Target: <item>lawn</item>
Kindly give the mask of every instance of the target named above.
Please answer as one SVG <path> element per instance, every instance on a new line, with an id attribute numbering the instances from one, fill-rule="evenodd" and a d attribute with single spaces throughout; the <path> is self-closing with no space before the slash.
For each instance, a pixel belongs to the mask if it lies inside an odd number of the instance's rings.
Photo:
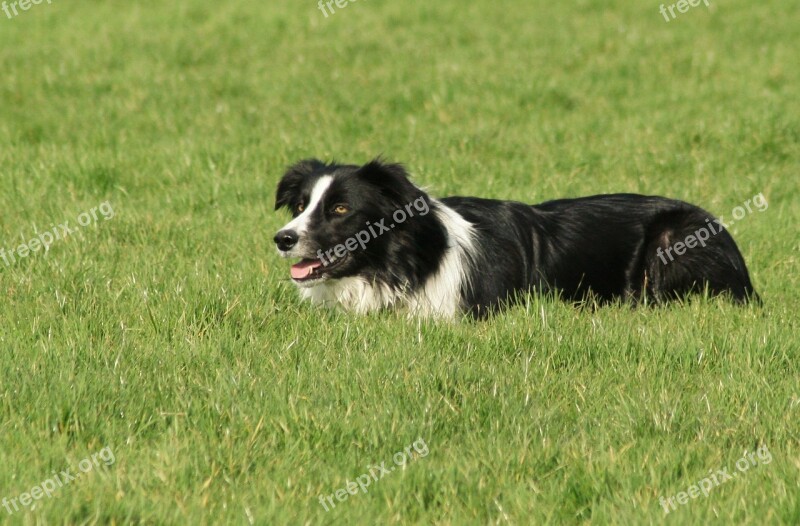
<path id="1" fill-rule="evenodd" d="M 800 524 L 800 270 L 798 161 L 800 154 L 799 10 L 782 1 L 702 3 L 666 22 L 657 2 L 417 1 L 360 0 L 325 16 L 313 1 L 43 2 L 23 8 L 16 2 L 17 15 L 0 12 L 0 340 L 0 523 L 32 524 Z M 402 163 L 435 196 L 462 194 L 532 202 L 610 192 L 657 194 L 691 201 L 727 219 L 745 202 L 762 193 L 769 207 L 745 214 L 730 227 L 765 305 L 740 307 L 723 300 L 702 299 L 663 308 L 580 308 L 537 295 L 488 321 L 434 322 L 388 312 L 362 316 L 302 304 L 271 239 L 289 215 L 273 211 L 275 186 L 287 165 L 306 156 L 361 164 L 378 155 Z"/>

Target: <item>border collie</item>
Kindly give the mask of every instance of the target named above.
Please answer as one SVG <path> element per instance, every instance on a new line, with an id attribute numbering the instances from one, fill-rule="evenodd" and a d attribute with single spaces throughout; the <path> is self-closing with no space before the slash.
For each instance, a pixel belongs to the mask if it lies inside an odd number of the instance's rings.
<path id="1" fill-rule="evenodd" d="M 361 167 L 310 160 L 301 161 L 289 168 L 278 185 L 275 208 L 287 207 L 294 216 L 273 238 L 282 257 L 301 259 L 291 267 L 291 276 L 304 298 L 323 305 L 339 305 L 358 312 L 401 307 L 417 315 L 450 318 L 467 313 L 480 318 L 528 292 L 552 293 L 577 302 L 590 299 L 604 304 L 617 298 L 632 302 L 661 303 L 706 290 L 711 295 L 726 294 L 739 303 L 758 299 L 737 246 L 720 221 L 696 206 L 668 198 L 630 194 L 614 194 L 550 201 L 536 205 L 471 197 L 433 198 L 411 182 L 403 166 L 375 160 Z"/>

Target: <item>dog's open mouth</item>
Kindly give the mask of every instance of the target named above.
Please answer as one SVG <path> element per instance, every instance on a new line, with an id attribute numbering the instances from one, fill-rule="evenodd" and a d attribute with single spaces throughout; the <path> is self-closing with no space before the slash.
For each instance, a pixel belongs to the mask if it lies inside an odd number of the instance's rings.
<path id="1" fill-rule="evenodd" d="M 319 279 L 347 258 L 339 258 L 325 265 L 320 259 L 310 258 L 305 258 L 292 266 L 290 271 L 292 279 L 298 282 L 310 281 L 315 279 Z"/>

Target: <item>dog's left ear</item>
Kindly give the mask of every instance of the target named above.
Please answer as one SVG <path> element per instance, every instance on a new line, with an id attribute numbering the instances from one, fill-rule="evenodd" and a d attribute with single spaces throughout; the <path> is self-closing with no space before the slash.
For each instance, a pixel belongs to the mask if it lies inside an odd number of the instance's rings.
<path id="1" fill-rule="evenodd" d="M 358 176 L 367 181 L 378 188 L 384 196 L 388 197 L 396 206 L 401 206 L 411 201 L 425 193 L 410 181 L 409 176 L 403 165 L 394 163 L 385 163 L 378 158 L 362 166 L 358 171 Z"/>
<path id="2" fill-rule="evenodd" d="M 290 167 L 283 176 L 278 186 L 276 194 L 275 211 L 284 206 L 288 207 L 292 204 L 301 188 L 304 180 L 315 172 L 326 167 L 326 164 L 316 159 L 307 159 L 298 162 Z"/>

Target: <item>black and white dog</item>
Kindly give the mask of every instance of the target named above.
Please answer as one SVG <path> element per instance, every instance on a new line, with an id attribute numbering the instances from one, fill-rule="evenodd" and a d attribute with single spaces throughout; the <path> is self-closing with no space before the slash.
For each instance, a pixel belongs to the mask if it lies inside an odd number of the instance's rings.
<path id="1" fill-rule="evenodd" d="M 273 238 L 282 257 L 301 259 L 291 269 L 291 275 L 303 297 L 319 304 L 338 305 L 360 312 L 399 306 L 414 314 L 453 318 L 465 312 L 480 317 L 530 291 L 551 292 L 576 301 L 592 298 L 603 303 L 617 298 L 658 303 L 706 290 L 713 295 L 726 293 L 739 303 L 757 299 L 743 259 L 729 232 L 711 214 L 693 205 L 664 197 L 616 194 L 550 201 L 537 205 L 469 197 L 433 198 L 411 182 L 403 166 L 375 160 L 361 167 L 305 159 L 290 168 L 277 186 L 276 209 L 287 207 L 294 216 Z"/>

